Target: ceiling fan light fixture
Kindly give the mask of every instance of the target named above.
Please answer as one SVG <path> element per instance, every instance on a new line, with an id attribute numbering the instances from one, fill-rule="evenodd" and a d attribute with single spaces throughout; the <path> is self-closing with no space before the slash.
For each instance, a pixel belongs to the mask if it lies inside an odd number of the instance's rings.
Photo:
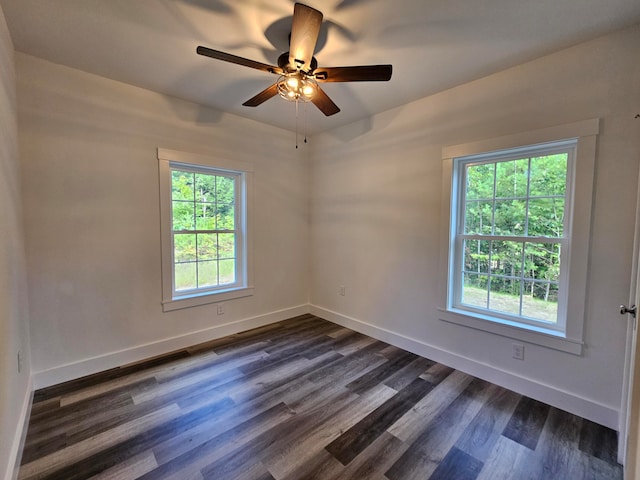
<path id="1" fill-rule="evenodd" d="M 299 100 L 305 103 L 311 102 L 326 116 L 337 114 L 341 110 L 316 82 L 367 82 L 390 81 L 392 72 L 392 65 L 369 65 L 323 68 L 318 71 L 318 63 L 313 54 L 316 48 L 323 18 L 322 12 L 303 4 L 295 2 L 288 51 L 279 55 L 276 66 L 252 60 L 202 46 L 197 46 L 196 53 L 214 59 L 255 69 L 280 76 L 277 81 L 242 104 L 248 107 L 257 107 L 276 95 L 295 103 L 297 113 Z"/>
<path id="2" fill-rule="evenodd" d="M 302 92 L 304 96 L 310 98 L 314 95 L 315 91 L 315 88 L 309 83 L 308 83 L 304 85 L 302 89 Z"/>
<path id="3" fill-rule="evenodd" d="M 301 100 L 305 102 L 310 101 L 317 91 L 317 83 L 314 79 L 298 72 L 295 72 L 281 76 L 278 80 L 277 85 L 278 92 L 282 98 L 291 101 L 297 101 Z"/>
<path id="4" fill-rule="evenodd" d="M 300 82 L 297 76 L 291 76 L 286 79 L 287 88 L 289 88 L 289 91 L 293 91 L 297 90 L 300 84 Z"/>

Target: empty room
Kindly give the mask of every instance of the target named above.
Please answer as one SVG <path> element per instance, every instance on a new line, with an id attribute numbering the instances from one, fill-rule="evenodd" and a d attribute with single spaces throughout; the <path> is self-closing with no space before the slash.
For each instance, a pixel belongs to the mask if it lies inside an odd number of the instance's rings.
<path id="1" fill-rule="evenodd" d="M 640 300 L 640 4 L 637 0 L 445 1 L 273 0 L 0 0 L 0 477 L 4 479 L 385 480 L 640 479 L 640 375 L 635 306 Z"/>

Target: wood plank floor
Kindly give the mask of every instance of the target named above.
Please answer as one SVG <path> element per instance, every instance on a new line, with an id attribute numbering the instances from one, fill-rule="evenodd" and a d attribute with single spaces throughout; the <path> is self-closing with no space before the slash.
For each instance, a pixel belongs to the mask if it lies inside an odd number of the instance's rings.
<path id="1" fill-rule="evenodd" d="M 424 479 L 438 480 L 509 479 L 622 479 L 622 467 L 616 463 L 617 438 L 614 431 L 510 391 L 310 315 L 306 315 L 130 365 L 36 391 L 19 475 L 19 479 L 154 479 L 198 480 Z"/>

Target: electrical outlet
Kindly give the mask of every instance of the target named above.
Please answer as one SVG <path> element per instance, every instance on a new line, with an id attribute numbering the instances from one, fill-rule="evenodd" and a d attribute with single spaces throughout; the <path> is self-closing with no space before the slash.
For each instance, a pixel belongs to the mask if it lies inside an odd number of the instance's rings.
<path id="1" fill-rule="evenodd" d="M 524 360 L 524 344 L 514 343 L 512 345 L 512 358 L 520 360 Z"/>
<path id="2" fill-rule="evenodd" d="M 340 288 L 339 292 L 340 296 L 345 296 L 346 294 L 346 290 L 344 285 L 341 285 Z"/>
<path id="3" fill-rule="evenodd" d="M 22 355 L 21 351 L 18 351 L 17 354 L 17 367 L 18 373 L 21 373 L 23 365 L 22 364 Z"/>
<path id="4" fill-rule="evenodd" d="M 217 315 L 223 315 L 225 312 L 224 304 L 222 303 L 218 303 L 217 306 Z"/>

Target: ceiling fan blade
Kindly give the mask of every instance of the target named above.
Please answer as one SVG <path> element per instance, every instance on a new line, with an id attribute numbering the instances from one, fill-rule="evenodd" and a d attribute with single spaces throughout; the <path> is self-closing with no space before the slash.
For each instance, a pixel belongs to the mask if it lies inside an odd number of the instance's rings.
<path id="1" fill-rule="evenodd" d="M 256 95 L 250 99 L 243 103 L 243 106 L 255 107 L 263 103 L 267 100 L 278 94 L 278 88 L 277 83 L 270 86 Z"/>
<path id="2" fill-rule="evenodd" d="M 340 112 L 340 108 L 336 105 L 322 89 L 318 85 L 316 92 L 312 98 L 311 97 L 311 102 L 323 113 L 327 116 L 330 116 Z"/>
<path id="3" fill-rule="evenodd" d="M 200 55 L 206 56 L 215 59 L 248 67 L 275 74 L 282 75 L 283 73 L 281 68 L 248 59 L 227 53 L 215 50 L 202 46 L 198 46 L 196 51 Z"/>
<path id="4" fill-rule="evenodd" d="M 304 71 L 309 71 L 313 55 L 320 30 L 323 14 L 319 11 L 303 4 L 295 3 L 290 42 L 289 64 L 293 67 L 298 68 Z"/>
<path id="5" fill-rule="evenodd" d="M 368 65 L 366 66 L 352 66 L 342 67 L 320 68 L 316 69 L 313 73 L 317 81 L 326 82 L 344 82 L 367 81 L 389 81 L 392 75 L 392 65 Z"/>

